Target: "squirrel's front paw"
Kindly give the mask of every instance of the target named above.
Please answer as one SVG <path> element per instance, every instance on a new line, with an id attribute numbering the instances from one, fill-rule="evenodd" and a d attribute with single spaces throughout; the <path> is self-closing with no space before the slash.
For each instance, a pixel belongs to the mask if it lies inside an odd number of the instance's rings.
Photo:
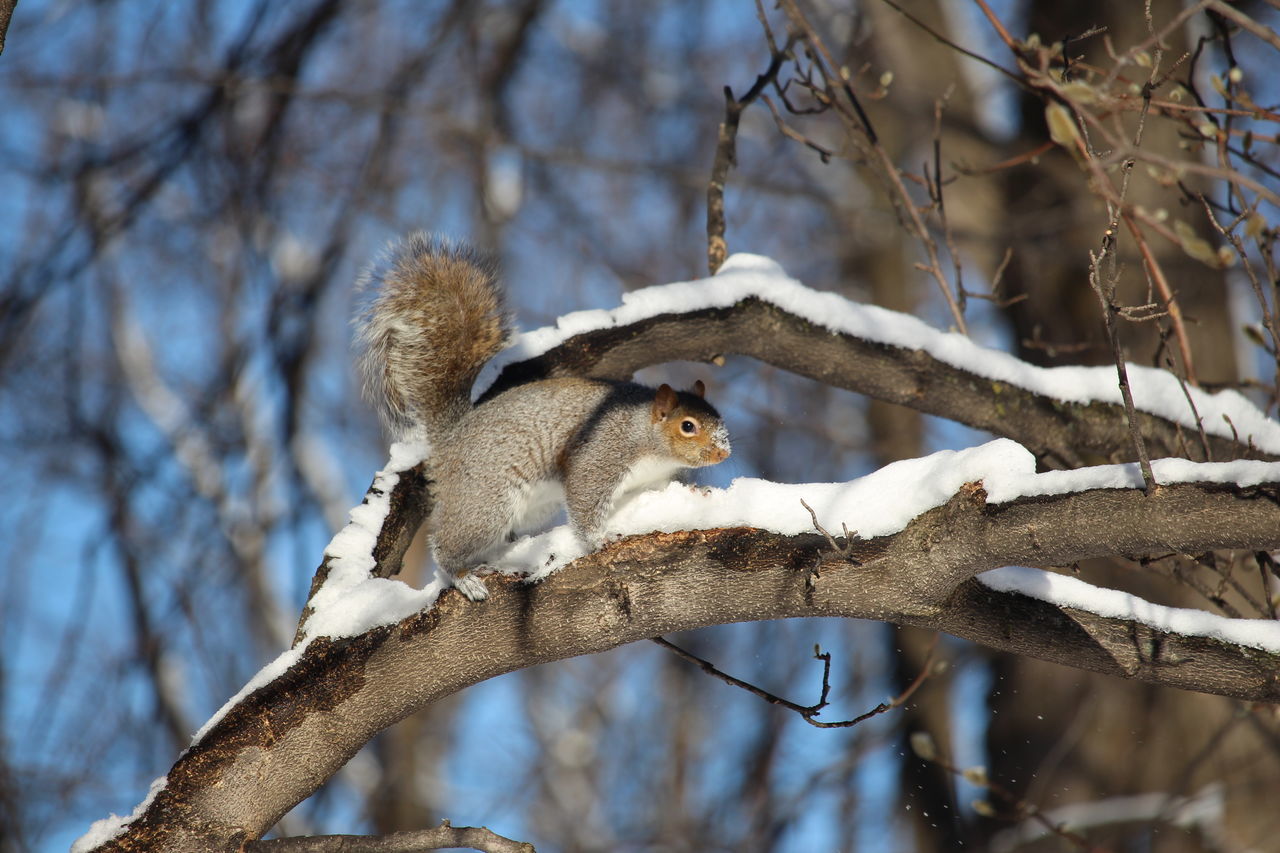
<path id="1" fill-rule="evenodd" d="M 485 600 L 488 596 L 487 588 L 484 583 L 474 571 L 462 575 L 453 575 L 453 586 L 459 590 L 466 598 L 473 602 Z"/>

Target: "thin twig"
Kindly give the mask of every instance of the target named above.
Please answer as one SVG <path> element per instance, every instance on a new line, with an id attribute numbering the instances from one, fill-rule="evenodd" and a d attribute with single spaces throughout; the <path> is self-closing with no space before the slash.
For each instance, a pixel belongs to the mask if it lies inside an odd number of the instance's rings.
<path id="1" fill-rule="evenodd" d="M 806 41 L 822 57 L 811 55 L 829 89 L 838 88 L 844 92 L 872 146 L 878 145 L 879 137 L 862 107 L 846 75 L 835 61 L 823 41 L 803 14 L 793 0 L 780 0 L 792 24 L 802 31 Z M 834 69 L 839 81 L 838 87 L 832 85 L 832 78 L 827 69 Z"/>
<path id="2" fill-rule="evenodd" d="M 1218 555 L 1214 552 L 1210 552 L 1206 555 L 1194 558 L 1196 562 L 1212 571 L 1220 577 L 1219 594 L 1220 599 L 1227 585 L 1260 616 L 1266 617 L 1267 609 L 1261 601 L 1233 575 L 1237 559 L 1234 553 L 1225 559 L 1226 567 L 1222 567 Z M 1263 591 L 1264 597 L 1266 593 L 1265 587 Z"/>
<path id="3" fill-rule="evenodd" d="M 1271 354 L 1276 365 L 1276 386 L 1273 394 L 1280 394 L 1280 325 L 1263 288 L 1258 275 L 1233 224 L 1231 228 L 1224 227 L 1213 213 L 1209 200 L 1203 194 L 1199 194 L 1200 200 L 1205 209 L 1208 219 L 1223 238 L 1230 243 L 1248 278 L 1261 312 L 1262 325 L 1271 336 L 1271 347 L 1264 346 Z M 1262 236 L 1258 235 L 1259 248 L 1265 258 L 1270 261 L 1270 253 L 1262 244 Z M 1238 218 L 1248 220 L 1261 215 L 1255 210 L 1251 213 L 1247 210 Z"/>
<path id="4" fill-rule="evenodd" d="M 851 553 L 853 539 L 857 536 L 857 531 L 850 532 L 847 526 L 843 521 L 841 525 L 844 539 L 844 545 L 840 545 L 828 531 L 819 522 L 815 511 L 801 498 L 800 503 L 809 512 L 814 526 L 827 540 L 834 551 L 846 559 L 854 563 L 858 562 Z"/>
<path id="5" fill-rule="evenodd" d="M 1185 22 L 1201 12 L 1209 5 L 1210 0 L 1203 0 L 1199 3 L 1185 7 L 1158 32 L 1154 31 L 1148 18 L 1148 39 L 1131 47 L 1126 53 L 1123 61 L 1117 61 L 1111 71 L 1100 84 L 1104 88 L 1109 88 L 1119 76 L 1123 68 L 1131 65 L 1136 56 L 1164 43 L 1166 37 L 1183 26 Z"/>
<path id="6" fill-rule="evenodd" d="M 1115 251 L 1118 222 L 1123 220 L 1143 258 L 1144 268 L 1151 282 L 1159 292 L 1168 313 L 1186 377 L 1193 384 L 1197 384 L 1194 362 L 1180 307 L 1157 259 L 1147 243 L 1144 235 L 1128 212 L 1126 201 L 1133 168 L 1140 154 L 1146 123 L 1150 110 L 1150 100 L 1163 58 L 1163 52 L 1148 14 L 1147 22 L 1148 30 L 1157 46 L 1147 81 L 1142 89 L 1142 103 L 1131 144 L 1122 162 L 1120 188 L 1116 189 L 1092 150 L 1082 145 L 1080 152 L 1094 177 L 1095 186 L 1102 188 L 1114 210 L 1108 229 L 1110 240 L 1104 240 L 1103 255 Z M 1096 118 L 1069 99 L 1061 88 L 1055 86 L 1054 90 L 1066 99 L 1077 117 L 1083 119 L 1085 128 L 1102 134 L 1108 145 L 1114 149 L 1119 147 Z M 1114 265 L 1114 256 L 1106 258 L 1109 264 Z"/>
<path id="7" fill-rule="evenodd" d="M 1210 0 L 1208 5 L 1213 11 L 1251 33 L 1255 36 L 1271 45 L 1275 49 L 1280 50 L 1280 34 L 1259 23 L 1240 10 L 1220 0 Z"/>
<path id="8" fill-rule="evenodd" d="M 935 634 L 922 669 L 910 685 L 899 695 L 852 719 L 835 722 L 824 722 L 813 719 L 829 704 L 831 656 L 815 646 L 814 658 L 823 662 L 822 685 L 819 700 L 816 704 L 808 706 L 799 705 L 750 683 L 723 672 L 707 661 L 673 644 L 661 637 L 650 638 L 653 642 L 700 668 L 705 672 L 725 682 L 748 692 L 767 702 L 795 712 L 808 724 L 817 728 L 849 728 L 906 703 L 934 671 L 934 659 L 939 635 Z"/>
<path id="9" fill-rule="evenodd" d="M 770 38 L 771 61 L 765 72 L 758 76 L 754 84 L 741 99 L 735 98 L 729 85 L 724 87 L 725 105 L 725 117 L 718 130 L 718 139 L 711 177 L 707 189 L 707 215 L 708 265 L 710 274 L 714 275 L 727 257 L 728 249 L 725 237 L 726 228 L 724 202 L 724 191 L 730 169 L 736 165 L 736 140 L 741 114 L 776 78 L 793 45 L 793 38 L 789 38 L 785 46 L 780 51 Z M 759 13 L 763 22 L 763 11 L 757 3 Z"/>
<path id="10" fill-rule="evenodd" d="M 1052 140 L 1048 140 L 1032 149 L 989 166 L 974 168 L 968 168 L 953 164 L 957 172 L 964 175 L 978 177 L 988 175 L 1027 163 L 1033 163 L 1056 145 Z"/>
<path id="11" fill-rule="evenodd" d="M 1017 55 L 1019 51 L 1018 44 L 1011 36 L 1003 24 L 984 0 L 975 0 L 975 1 L 994 28 L 997 34 L 1004 44 L 1013 52 Z"/>
<path id="12" fill-rule="evenodd" d="M 1186 330 L 1181 310 L 1162 268 L 1144 237 L 1131 216 L 1126 213 L 1121 218 L 1135 240 L 1135 244 L 1143 258 L 1144 267 L 1165 305 L 1169 318 L 1187 379 L 1193 384 L 1198 384 L 1188 336 Z"/>
<path id="13" fill-rule="evenodd" d="M 1268 610 L 1269 618 L 1274 620 L 1278 618 L 1276 596 L 1271 595 L 1272 583 L 1274 579 L 1280 579 L 1280 565 L 1267 551 L 1256 551 L 1254 556 L 1258 566 L 1264 598 Z"/>
<path id="14" fill-rule="evenodd" d="M 1215 591 L 1189 571 L 1184 571 L 1182 566 L 1175 560 L 1173 564 L 1172 573 L 1174 577 L 1179 582 L 1189 587 L 1209 602 L 1220 609 L 1228 618 L 1242 618 L 1243 614 L 1239 610 L 1223 599 L 1220 591 Z"/>
<path id="15" fill-rule="evenodd" d="M 777 127 L 781 133 L 815 151 L 823 163 L 828 163 L 835 152 L 825 147 L 787 125 L 771 99 L 766 95 L 760 98 L 769 108 L 774 118 Z"/>
<path id="16" fill-rule="evenodd" d="M 903 174 L 879 140 L 869 118 L 863 110 L 845 72 L 834 60 L 826 45 L 793 0 L 781 0 L 780 4 L 791 22 L 794 31 L 799 31 L 810 48 L 807 54 L 823 81 L 826 93 L 813 89 L 815 97 L 832 108 L 852 127 L 859 127 L 863 135 L 850 134 L 874 163 L 876 173 L 888 182 L 891 191 L 889 195 L 900 220 L 920 242 L 930 260 L 926 268 L 935 281 L 948 306 L 957 331 L 968 336 L 968 327 L 956 296 L 942 271 L 937 245 L 903 181 Z M 852 109 L 852 114 L 842 107 L 834 94 L 842 90 Z"/>
<path id="17" fill-rule="evenodd" d="M 965 48 L 931 27 L 921 19 L 913 15 L 893 0 L 880 0 L 904 17 L 918 28 L 944 45 L 955 51 L 988 67 L 1008 78 L 1013 84 L 1023 88 L 1029 88 L 1024 80 L 1019 76 L 989 59 Z"/>
<path id="18" fill-rule="evenodd" d="M 1135 448 L 1147 495 L 1153 494 L 1156 484 L 1141 431 L 1138 426 L 1136 412 L 1129 383 L 1125 360 L 1115 324 L 1116 308 L 1114 301 L 1115 282 L 1113 275 L 1108 275 L 1104 283 L 1101 265 L 1106 257 L 1114 264 L 1114 253 L 1107 250 L 1113 247 L 1115 234 L 1109 229 L 1104 239 L 1107 243 L 1101 253 L 1090 253 L 1089 281 L 1101 303 L 1105 329 L 1117 370 L 1119 385 L 1126 414 L 1131 440 Z"/>
<path id="19" fill-rule="evenodd" d="M 947 216 L 944 195 L 941 160 L 941 125 L 943 105 L 951 96 L 955 86 L 950 86 L 942 98 L 935 100 L 934 118 L 933 155 L 934 165 L 930 193 L 936 204 L 945 244 L 952 261 L 956 296 L 959 312 L 963 317 L 966 307 L 966 291 L 964 287 L 962 266 L 949 224 Z M 928 171 L 926 167 L 925 176 L 928 180 Z"/>
<path id="20" fill-rule="evenodd" d="M 1210 462 L 1214 461 L 1211 447 L 1203 425 L 1203 421 L 1185 380 L 1175 372 L 1171 370 L 1177 380 L 1195 420 L 1197 431 L 1205 461 Z"/>

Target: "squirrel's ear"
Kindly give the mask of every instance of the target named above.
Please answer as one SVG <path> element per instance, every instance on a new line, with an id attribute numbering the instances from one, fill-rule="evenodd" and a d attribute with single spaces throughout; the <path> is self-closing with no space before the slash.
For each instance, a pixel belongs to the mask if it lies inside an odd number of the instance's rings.
<path id="1" fill-rule="evenodd" d="M 703 381 L 699 379 L 700 380 L 696 380 L 691 390 L 691 392 L 700 398 L 705 398 L 706 387 Z"/>
<path id="2" fill-rule="evenodd" d="M 669 385 L 664 383 L 657 389 L 652 408 L 652 417 L 655 422 L 666 419 L 678 404 L 678 397 L 676 393 Z"/>

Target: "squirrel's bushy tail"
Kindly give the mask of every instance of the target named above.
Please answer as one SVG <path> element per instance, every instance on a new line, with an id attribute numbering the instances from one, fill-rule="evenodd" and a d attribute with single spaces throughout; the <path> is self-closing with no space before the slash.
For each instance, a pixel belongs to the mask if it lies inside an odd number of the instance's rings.
<path id="1" fill-rule="evenodd" d="M 471 249 L 416 232 L 390 245 L 382 258 L 362 274 L 357 288 L 374 292 L 355 320 L 365 394 L 379 409 L 389 428 L 398 438 L 421 429 L 434 441 L 471 408 L 470 390 L 483 365 L 504 347 L 510 331 L 493 265 Z"/>

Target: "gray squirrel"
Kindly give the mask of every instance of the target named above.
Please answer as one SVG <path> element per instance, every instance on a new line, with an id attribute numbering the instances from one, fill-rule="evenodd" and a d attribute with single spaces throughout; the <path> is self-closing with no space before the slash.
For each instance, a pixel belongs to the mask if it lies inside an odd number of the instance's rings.
<path id="1" fill-rule="evenodd" d="M 637 383 L 585 378 L 553 378 L 521 384 L 473 406 L 470 391 L 482 367 L 507 345 L 511 332 L 493 267 L 468 248 L 414 233 L 389 247 L 385 257 L 362 274 L 357 288 L 375 293 L 355 319 L 365 391 L 397 438 L 425 438 L 429 444 L 427 467 L 434 502 L 427 522 L 436 561 L 469 600 L 486 599 L 488 590 L 473 572 L 500 553 L 514 534 L 535 530 L 564 505 L 575 534 L 593 551 L 604 543 L 605 525 L 614 507 L 636 492 L 667 483 L 681 469 L 716 464 L 731 454 L 726 427 L 716 409 L 703 399 L 703 382 L 684 393 L 663 384 L 657 390 Z"/>

